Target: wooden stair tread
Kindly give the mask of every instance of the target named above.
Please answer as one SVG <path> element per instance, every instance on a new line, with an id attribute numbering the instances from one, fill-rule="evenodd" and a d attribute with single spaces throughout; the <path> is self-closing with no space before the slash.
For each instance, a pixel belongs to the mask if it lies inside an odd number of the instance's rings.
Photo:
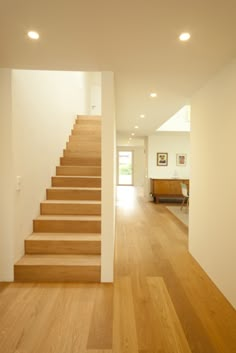
<path id="1" fill-rule="evenodd" d="M 56 186 L 58 187 L 54 186 L 56 187 L 47 188 L 47 190 L 101 190 L 101 187 L 68 187 L 62 186 L 60 187 Z"/>
<path id="2" fill-rule="evenodd" d="M 87 204 L 94 205 L 101 205 L 101 201 L 97 200 L 45 200 L 40 204 L 70 204 L 87 205 Z"/>
<path id="3" fill-rule="evenodd" d="M 39 255 L 25 255 L 14 265 L 17 266 L 100 266 L 101 264 L 101 256 L 99 255 L 53 255 L 41 254 Z"/>
<path id="4" fill-rule="evenodd" d="M 101 176 L 95 176 L 87 175 L 89 176 L 85 175 L 81 176 L 73 175 L 55 175 L 57 176 L 53 176 L 53 178 L 63 179 L 67 178 L 68 179 L 72 178 L 77 179 L 82 179 L 86 178 L 93 179 L 101 179 Z"/>
<path id="5" fill-rule="evenodd" d="M 32 233 L 26 240 L 26 241 L 30 240 L 31 241 L 46 241 L 50 240 L 55 241 L 95 241 L 101 242 L 101 234 L 97 233 L 47 233 Z"/>
<path id="6" fill-rule="evenodd" d="M 37 220 L 60 221 L 101 221 L 101 216 L 97 216 L 83 215 L 84 216 L 76 215 L 41 215 L 36 218 L 36 220 Z"/>
<path id="7" fill-rule="evenodd" d="M 92 168 L 101 169 L 101 166 L 99 165 L 92 164 L 90 165 L 60 165 L 56 167 L 61 167 L 65 168 L 70 169 L 73 167 L 73 168 L 84 169 Z"/>

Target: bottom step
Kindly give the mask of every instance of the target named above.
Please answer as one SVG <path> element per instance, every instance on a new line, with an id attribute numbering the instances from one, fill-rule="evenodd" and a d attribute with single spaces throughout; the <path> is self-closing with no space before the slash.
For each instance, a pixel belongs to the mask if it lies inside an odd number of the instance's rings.
<path id="1" fill-rule="evenodd" d="M 101 260 L 100 255 L 25 255 L 14 265 L 14 279 L 18 282 L 100 282 L 101 270 Z"/>

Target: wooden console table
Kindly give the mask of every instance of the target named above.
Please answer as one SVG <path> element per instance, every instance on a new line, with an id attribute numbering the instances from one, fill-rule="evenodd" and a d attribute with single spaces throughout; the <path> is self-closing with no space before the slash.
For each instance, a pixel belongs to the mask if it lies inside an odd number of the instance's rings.
<path id="1" fill-rule="evenodd" d="M 154 198 L 154 201 L 158 203 L 161 199 L 166 200 L 181 201 L 182 199 L 182 195 L 180 183 L 185 183 L 187 186 L 189 191 L 189 179 L 150 179 L 151 181 L 151 193 Z"/>

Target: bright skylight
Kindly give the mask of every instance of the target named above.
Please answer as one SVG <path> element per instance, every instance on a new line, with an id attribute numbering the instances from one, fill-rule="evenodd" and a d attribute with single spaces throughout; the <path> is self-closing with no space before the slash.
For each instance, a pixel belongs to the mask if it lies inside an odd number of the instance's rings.
<path id="1" fill-rule="evenodd" d="M 156 131 L 184 131 L 189 132 L 190 130 L 190 121 L 191 109 L 190 105 L 187 105 L 183 107 L 169 119 L 159 127 Z"/>

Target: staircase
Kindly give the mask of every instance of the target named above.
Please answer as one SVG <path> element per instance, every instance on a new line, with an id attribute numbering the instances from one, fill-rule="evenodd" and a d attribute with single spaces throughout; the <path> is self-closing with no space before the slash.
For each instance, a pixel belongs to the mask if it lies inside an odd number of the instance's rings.
<path id="1" fill-rule="evenodd" d="M 56 176 L 52 177 L 51 187 L 46 190 L 46 200 L 40 204 L 40 216 L 33 221 L 33 233 L 25 241 L 25 255 L 14 265 L 14 275 L 15 281 L 28 282 L 100 282 L 101 264 L 101 140 L 101 117 L 91 116 L 78 116 L 60 162 L 60 166 L 56 167 Z"/>

